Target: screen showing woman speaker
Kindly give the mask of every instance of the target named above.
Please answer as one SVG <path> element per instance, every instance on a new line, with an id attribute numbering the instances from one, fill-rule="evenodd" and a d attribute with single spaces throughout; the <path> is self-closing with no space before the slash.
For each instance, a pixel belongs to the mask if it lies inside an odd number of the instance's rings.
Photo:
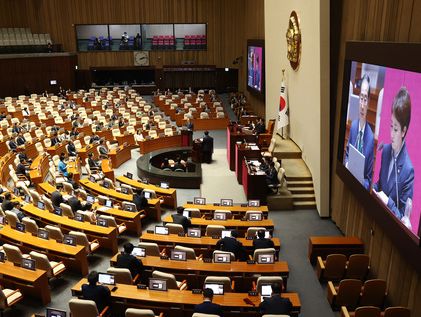
<path id="1" fill-rule="evenodd" d="M 349 81 L 348 104 L 343 155 L 343 163 L 353 176 L 360 182 L 362 186 L 387 207 L 390 213 L 402 222 L 415 236 L 419 237 L 419 232 L 421 205 L 421 179 L 416 177 L 415 172 L 421 164 L 421 125 L 417 125 L 421 120 L 421 73 L 414 72 L 364 63 L 352 62 Z"/>

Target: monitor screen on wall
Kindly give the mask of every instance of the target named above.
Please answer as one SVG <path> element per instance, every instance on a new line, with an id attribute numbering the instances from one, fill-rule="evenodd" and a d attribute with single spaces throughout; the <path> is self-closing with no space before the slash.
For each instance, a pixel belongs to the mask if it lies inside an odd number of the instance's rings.
<path id="1" fill-rule="evenodd" d="M 353 54 L 352 44 L 345 63 L 342 101 L 340 140 L 338 150 L 338 162 L 344 172 L 338 175 L 347 174 L 368 196 L 359 195 L 365 204 L 371 204 L 374 208 L 369 209 L 375 215 L 378 210 L 394 221 L 395 225 L 390 226 L 407 234 L 415 241 L 419 241 L 420 233 L 421 198 L 421 177 L 418 173 L 418 167 L 421 167 L 421 144 L 419 140 L 421 117 L 421 66 L 414 62 L 407 63 L 393 56 L 389 59 L 382 52 L 388 52 L 386 46 L 372 46 L 371 50 L 379 52 L 378 59 L 374 53 L 368 49 L 366 58 L 362 53 Z M 409 60 L 412 56 L 402 47 L 402 52 Z"/>
<path id="2" fill-rule="evenodd" d="M 264 50 L 264 40 L 248 40 L 247 43 L 247 88 L 250 92 L 264 97 L 265 93 L 264 88 L 265 73 Z"/>

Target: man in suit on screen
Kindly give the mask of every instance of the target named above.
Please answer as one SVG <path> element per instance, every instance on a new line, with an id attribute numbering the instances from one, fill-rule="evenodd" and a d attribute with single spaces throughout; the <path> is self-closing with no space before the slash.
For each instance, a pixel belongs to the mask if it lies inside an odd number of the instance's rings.
<path id="1" fill-rule="evenodd" d="M 348 143 L 346 147 L 345 165 L 348 166 L 349 144 L 352 144 L 359 152 L 363 154 L 365 158 L 364 171 L 364 179 L 363 186 L 368 189 L 372 181 L 374 154 L 374 135 L 370 126 L 367 121 L 367 112 L 369 103 L 370 91 L 370 78 L 365 74 L 361 80 L 361 86 L 359 100 L 359 118 L 353 121 L 352 122 L 349 135 Z"/>

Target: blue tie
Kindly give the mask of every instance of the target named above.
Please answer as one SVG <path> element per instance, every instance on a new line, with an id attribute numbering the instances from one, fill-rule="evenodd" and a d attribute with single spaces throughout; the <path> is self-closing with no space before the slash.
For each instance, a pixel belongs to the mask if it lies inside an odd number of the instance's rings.
<path id="1" fill-rule="evenodd" d="M 363 133 L 361 129 L 359 132 L 357 143 L 357 148 L 360 153 L 362 153 L 363 145 L 363 137 L 362 139 Z"/>

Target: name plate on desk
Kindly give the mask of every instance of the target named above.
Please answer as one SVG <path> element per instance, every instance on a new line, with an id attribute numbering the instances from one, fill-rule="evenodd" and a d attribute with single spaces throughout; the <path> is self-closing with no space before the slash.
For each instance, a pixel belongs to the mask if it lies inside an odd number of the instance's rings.
<path id="1" fill-rule="evenodd" d="M 212 239 L 220 239 L 220 236 L 216 235 L 212 235 Z"/>
<path id="2" fill-rule="evenodd" d="M 253 240 L 253 237 L 252 236 L 248 236 L 247 235 L 246 240 Z"/>
<path id="3" fill-rule="evenodd" d="M 192 294 L 202 294 L 202 290 L 200 289 L 192 289 Z"/>
<path id="4" fill-rule="evenodd" d="M 178 236 L 183 237 L 185 236 L 185 233 L 184 232 L 180 232 L 179 231 Z"/>
<path id="5" fill-rule="evenodd" d="M 210 258 L 203 258 L 203 262 L 206 263 L 212 263 L 212 259 Z"/>
<path id="6" fill-rule="evenodd" d="M 247 260 L 247 264 L 255 264 L 255 261 L 253 260 Z"/>
<path id="7" fill-rule="evenodd" d="M 248 294 L 250 296 L 258 296 L 258 292 L 256 291 L 249 291 Z"/>
<path id="8" fill-rule="evenodd" d="M 152 234 L 154 234 L 154 230 L 147 230 L 147 233 Z"/>
<path id="9" fill-rule="evenodd" d="M 161 254 L 160 259 L 164 260 L 168 260 L 170 258 L 166 255 L 162 255 Z"/>
<path id="10" fill-rule="evenodd" d="M 137 284 L 137 289 L 147 289 L 147 285 L 143 284 Z"/>

